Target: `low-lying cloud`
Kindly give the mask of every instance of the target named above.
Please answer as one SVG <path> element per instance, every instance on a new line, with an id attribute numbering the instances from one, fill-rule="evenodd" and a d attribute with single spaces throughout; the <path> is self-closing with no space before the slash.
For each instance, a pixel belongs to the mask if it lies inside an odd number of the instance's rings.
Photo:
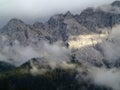
<path id="1" fill-rule="evenodd" d="M 108 60 L 110 62 L 116 62 L 116 60 L 120 58 L 120 53 L 119 55 L 120 51 L 120 46 L 119 48 L 120 44 L 120 36 L 119 38 L 120 32 L 120 28 L 119 30 L 120 26 L 119 25 L 114 27 L 110 30 L 109 29 L 110 33 L 107 40 L 103 41 L 100 45 L 100 47 L 102 50 L 103 56 L 104 54 L 104 59 Z"/>
<path id="2" fill-rule="evenodd" d="M 24 46 L 18 43 L 18 41 L 16 40 L 13 46 L 8 45 L 6 44 L 1 46 L 0 49 L 0 59 L 3 61 L 9 62 L 16 65 L 20 65 L 27 61 L 28 60 L 32 59 L 33 58 L 40 57 L 38 58 L 45 57 L 49 59 L 47 60 L 58 62 L 69 60 L 69 56 L 70 52 L 66 47 L 64 47 L 58 43 L 56 43 L 52 45 L 49 44 L 49 43 L 42 41 L 37 44 L 38 45 L 33 44 L 27 45 L 29 46 Z M 1 37 L 4 38 L 3 40 L 3 44 L 5 42 L 4 39 L 6 39 L 3 37 L 5 36 Z"/>
<path id="3" fill-rule="evenodd" d="M 98 6 L 96 10 L 101 10 L 108 13 L 120 14 L 120 8 L 118 7 L 114 7 L 111 5 L 103 5 L 99 7 Z"/>
<path id="4" fill-rule="evenodd" d="M 100 85 L 108 87 L 113 89 L 114 90 L 119 90 L 120 88 L 120 73 L 119 69 L 114 69 L 116 68 L 111 69 L 99 68 L 94 68 L 94 70 L 93 68 L 91 72 L 92 72 L 93 81 L 96 85 Z"/>

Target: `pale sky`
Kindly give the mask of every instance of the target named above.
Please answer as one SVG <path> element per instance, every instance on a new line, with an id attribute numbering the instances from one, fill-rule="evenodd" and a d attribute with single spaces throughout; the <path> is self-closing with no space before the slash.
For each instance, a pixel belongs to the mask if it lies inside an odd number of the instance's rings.
<path id="1" fill-rule="evenodd" d="M 79 13 L 84 9 L 88 7 L 94 7 L 105 4 L 109 4 L 115 0 L 0 0 L 0 27 L 5 24 L 8 23 L 6 22 L 12 18 L 17 18 L 21 19 L 26 22 L 29 23 L 33 22 L 34 21 L 38 21 L 42 20 L 41 21 L 55 14 L 60 13 L 64 13 L 68 11 L 71 11 L 73 13 Z"/>

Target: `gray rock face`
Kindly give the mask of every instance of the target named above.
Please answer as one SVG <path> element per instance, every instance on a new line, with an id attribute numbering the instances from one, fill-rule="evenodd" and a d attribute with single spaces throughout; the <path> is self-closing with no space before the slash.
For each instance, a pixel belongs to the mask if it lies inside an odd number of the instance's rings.
<path id="1" fill-rule="evenodd" d="M 8 23 L 8 24 L 3 27 L 1 31 L 0 31 L 2 35 L 7 35 L 9 40 L 18 40 L 18 41 L 22 43 L 20 44 L 26 44 L 28 39 L 30 38 L 29 32 L 30 30 L 29 26 L 28 26 L 23 22 L 21 20 L 15 19 L 11 19 Z M 32 31 L 31 33 L 33 33 Z"/>
<path id="2" fill-rule="evenodd" d="M 85 48 L 81 48 L 74 52 L 73 55 L 75 55 L 75 59 L 81 63 L 85 65 L 90 65 L 99 67 L 103 66 L 103 62 L 102 61 L 103 57 L 100 52 L 95 49 L 92 47 L 83 47 Z"/>
<path id="3" fill-rule="evenodd" d="M 111 5 L 116 7 L 120 7 L 120 1 L 116 1 L 111 4 Z"/>
<path id="4" fill-rule="evenodd" d="M 7 25 L 4 26 L 0 32 L 4 34 L 6 34 L 12 39 L 16 39 L 22 43 L 23 44 L 29 41 L 33 38 L 38 38 L 47 39 L 52 42 L 54 42 L 58 40 L 63 40 L 64 42 L 68 40 L 69 36 L 74 35 L 79 35 L 83 33 L 83 32 L 94 31 L 94 32 L 99 28 L 104 28 L 108 27 L 112 28 L 115 25 L 120 23 L 120 14 L 118 13 L 112 13 L 108 11 L 109 12 L 106 12 L 100 9 L 86 8 L 88 9 L 83 10 L 80 15 L 74 15 L 70 12 L 69 11 L 65 14 L 60 14 L 53 16 L 45 23 L 37 22 L 32 25 L 28 25 L 26 24 L 22 21 L 17 19 L 13 19 L 9 21 Z M 120 1 L 116 1 L 112 3 L 111 6 L 119 6 Z"/>
<path id="5" fill-rule="evenodd" d="M 33 25 L 34 28 L 40 29 L 44 29 L 44 24 L 40 22 L 35 22 Z"/>
<path id="6" fill-rule="evenodd" d="M 3 27 L 0 31 L 1 35 L 6 36 L 7 36 L 7 39 L 9 39 L 10 43 L 14 43 L 12 41 L 16 40 L 20 42 L 20 44 L 25 45 L 30 44 L 28 43 L 32 42 L 32 40 L 41 38 L 45 35 L 47 34 L 45 33 L 44 32 L 41 28 L 44 28 L 41 26 L 41 22 L 40 24 L 38 23 L 36 23 L 32 26 L 26 24 L 22 21 L 18 19 L 11 19 L 8 23 L 8 24 Z"/>
<path id="7" fill-rule="evenodd" d="M 91 8 L 87 8 L 89 9 L 84 10 L 81 14 L 76 16 L 76 18 L 80 24 L 81 24 L 86 27 L 90 30 L 94 31 L 98 28 L 104 28 L 108 27 L 112 28 L 115 24 L 119 24 L 120 22 L 120 14 L 118 13 L 105 12 L 101 10 L 96 10 Z"/>

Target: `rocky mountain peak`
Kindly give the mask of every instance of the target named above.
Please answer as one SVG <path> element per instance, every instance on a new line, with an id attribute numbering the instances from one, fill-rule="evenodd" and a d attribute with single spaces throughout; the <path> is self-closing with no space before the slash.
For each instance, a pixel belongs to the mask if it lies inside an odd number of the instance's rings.
<path id="1" fill-rule="evenodd" d="M 80 15 L 77 16 L 76 19 L 79 23 L 88 28 L 89 30 L 96 31 L 96 28 L 105 28 L 105 27 L 109 28 L 107 27 L 112 28 L 115 24 L 119 24 L 120 22 L 120 14 L 118 12 L 119 10 L 110 11 L 112 10 L 110 9 L 105 9 L 107 10 L 103 9 L 105 10 L 98 9 L 88 8 L 84 10 L 83 10 Z M 106 8 L 110 8 L 108 7 L 106 6 Z M 113 5 L 115 3 L 114 1 Z M 114 13 L 111 13 L 112 12 Z"/>
<path id="2" fill-rule="evenodd" d="M 114 1 L 111 5 L 116 7 L 120 7 L 120 1 Z"/>
<path id="3" fill-rule="evenodd" d="M 47 21 L 49 22 L 47 22 L 50 27 L 50 28 L 54 28 L 58 26 L 64 19 L 63 14 L 58 14 L 53 16 Z"/>
<path id="4" fill-rule="evenodd" d="M 40 59 L 38 58 L 32 58 L 32 59 L 26 62 L 21 66 L 23 67 L 27 66 L 31 67 L 31 64 L 39 64 Z"/>
<path id="5" fill-rule="evenodd" d="M 94 13 L 93 8 L 89 8 L 91 7 L 88 8 L 84 10 L 83 10 L 81 14 L 85 13 L 83 14 L 89 14 L 89 15 L 93 13 L 93 11 Z"/>
<path id="6" fill-rule="evenodd" d="M 18 30 L 20 30 L 24 27 L 26 27 L 26 24 L 21 20 L 14 18 L 12 19 L 1 29 L 5 31 L 7 30 L 11 31 L 20 29 Z"/>
<path id="7" fill-rule="evenodd" d="M 44 67 L 45 69 L 47 65 L 48 67 L 47 59 L 43 57 L 41 58 L 33 58 L 29 60 L 20 66 L 21 67 L 26 68 L 26 67 L 30 69 L 36 68 L 39 69 Z"/>
<path id="8" fill-rule="evenodd" d="M 69 10 L 64 16 L 67 18 L 69 18 L 73 17 L 73 15 Z"/>
<path id="9" fill-rule="evenodd" d="M 17 24 L 15 25 L 19 24 L 23 24 L 25 23 L 21 20 L 16 18 L 11 19 L 8 23 L 9 25 L 12 24 Z"/>

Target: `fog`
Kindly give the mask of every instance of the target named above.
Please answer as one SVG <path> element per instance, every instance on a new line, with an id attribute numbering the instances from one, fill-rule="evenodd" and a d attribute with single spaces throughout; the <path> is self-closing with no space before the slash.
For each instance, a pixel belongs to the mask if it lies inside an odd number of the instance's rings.
<path id="1" fill-rule="evenodd" d="M 91 70 L 91 74 L 93 81 L 95 84 L 105 86 L 113 89 L 114 90 L 119 90 L 120 88 L 120 70 L 115 68 L 110 69 L 102 68 L 95 68 Z"/>
<path id="2" fill-rule="evenodd" d="M 119 67 L 111 66 L 108 70 L 108 68 L 104 66 L 99 68 L 92 66 L 91 67 L 90 66 L 88 70 L 89 72 L 89 79 L 93 80 L 91 81 L 93 82 L 97 85 L 100 85 L 108 87 L 113 89 L 114 90 L 119 90 L 120 88 L 120 72 Z M 103 53 L 104 58 L 106 61 L 107 62 L 113 64 L 117 63 L 118 64 L 120 63 L 118 62 L 120 58 L 120 36 L 119 38 L 120 34 L 120 25 L 117 25 L 111 29 L 109 29 L 110 34 L 109 35 L 106 41 L 105 39 L 100 45 L 99 43 L 102 52 L 100 53 Z M 85 76 L 84 78 L 86 78 Z"/>
<path id="3" fill-rule="evenodd" d="M 114 7 L 110 5 L 102 5 L 98 7 L 97 6 L 96 10 L 100 10 L 99 9 L 103 11 L 109 13 L 107 12 L 118 14 L 120 13 L 120 8 L 118 7 Z"/>
<path id="4" fill-rule="evenodd" d="M 67 61 L 69 60 L 69 56 L 70 52 L 66 47 L 64 47 L 58 43 L 56 43 L 52 45 L 49 44 L 49 43 L 42 41 L 36 45 L 32 44 L 27 45 L 29 46 L 24 46 L 20 44 L 19 44 L 17 40 L 13 42 L 15 43 L 13 44 L 15 45 L 11 46 L 7 44 L 6 45 L 4 40 L 7 40 L 7 38 L 6 38 L 3 36 L 2 35 L 3 41 L 0 41 L 5 44 L 1 46 L 0 49 L 0 59 L 3 61 L 5 61 L 13 64 L 17 66 L 18 66 L 33 58 L 37 58 L 35 57 L 39 58 L 44 57 L 48 59 L 50 63 L 51 62 L 53 61 L 56 62 Z"/>
<path id="5" fill-rule="evenodd" d="M 120 26 L 118 25 L 114 27 L 110 30 L 108 31 L 110 31 L 110 35 L 108 36 L 108 40 L 104 41 L 100 44 L 100 48 L 102 49 L 102 53 L 104 54 L 104 58 L 110 62 L 114 62 L 112 63 L 116 62 L 116 59 L 117 61 L 120 57 L 119 52 L 120 54 L 120 46 L 119 48 L 120 44 L 120 36 L 119 38 L 120 34 Z"/>

